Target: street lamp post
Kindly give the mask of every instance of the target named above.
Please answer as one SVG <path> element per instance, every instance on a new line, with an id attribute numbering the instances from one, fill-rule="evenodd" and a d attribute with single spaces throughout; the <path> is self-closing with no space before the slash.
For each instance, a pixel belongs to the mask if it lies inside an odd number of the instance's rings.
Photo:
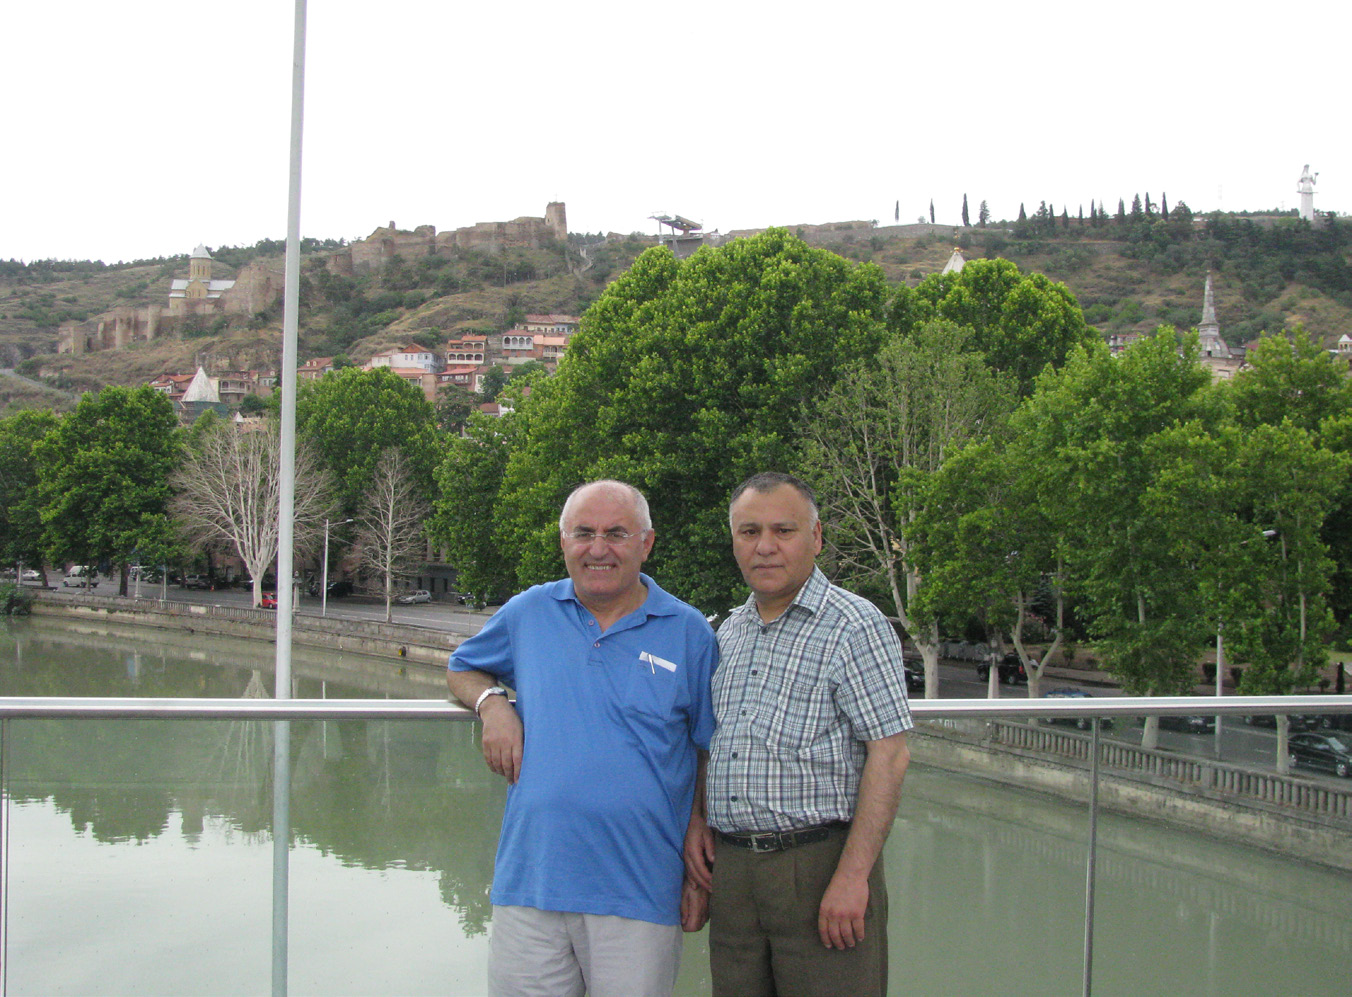
<path id="1" fill-rule="evenodd" d="M 326 517 L 324 532 L 324 545 L 322 569 L 321 594 L 321 616 L 326 616 L 327 600 L 327 578 L 328 566 L 330 521 Z M 349 518 L 333 525 L 342 525 L 354 521 Z"/>
<path id="2" fill-rule="evenodd" d="M 1215 695 L 1219 697 L 1223 696 L 1223 630 L 1224 622 L 1222 618 L 1217 625 L 1216 654 L 1216 688 Z M 1215 761 L 1222 760 L 1222 716 L 1217 715 L 1215 719 L 1214 748 Z M 1261 535 L 1263 539 L 1271 539 L 1279 534 L 1275 529 L 1262 530 Z M 1249 540 L 1241 541 L 1240 546 L 1248 544 Z"/>

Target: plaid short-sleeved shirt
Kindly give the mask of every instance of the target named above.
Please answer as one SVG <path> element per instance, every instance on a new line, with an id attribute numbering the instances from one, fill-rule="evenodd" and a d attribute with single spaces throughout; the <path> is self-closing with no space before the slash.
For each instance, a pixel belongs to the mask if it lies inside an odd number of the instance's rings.
<path id="1" fill-rule="evenodd" d="M 831 584 L 816 568 L 790 607 L 772 623 L 762 624 L 753 597 L 731 614 L 718 630 L 720 661 L 713 678 L 713 702 L 717 727 L 711 743 L 707 795 L 708 822 L 718 830 L 736 833 L 787 830 L 852 819 L 867 751 L 864 743 L 902 732 L 913 727 L 906 696 L 900 641 L 888 620 L 868 601 Z"/>

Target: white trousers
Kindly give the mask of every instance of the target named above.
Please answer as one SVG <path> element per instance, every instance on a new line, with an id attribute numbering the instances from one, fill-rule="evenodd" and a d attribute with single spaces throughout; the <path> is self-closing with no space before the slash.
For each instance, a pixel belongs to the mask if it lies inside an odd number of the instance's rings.
<path id="1" fill-rule="evenodd" d="M 528 907 L 493 905 L 487 985 L 491 997 L 605 997 L 671 997 L 682 949 L 682 928 L 616 916 L 546 911 Z"/>

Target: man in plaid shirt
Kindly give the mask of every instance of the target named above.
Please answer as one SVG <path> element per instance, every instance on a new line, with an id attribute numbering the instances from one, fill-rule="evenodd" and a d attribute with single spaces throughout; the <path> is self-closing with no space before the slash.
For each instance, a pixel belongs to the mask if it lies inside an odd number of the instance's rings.
<path id="1" fill-rule="evenodd" d="M 707 764 L 706 806 L 693 814 L 684 850 L 690 881 L 709 891 L 710 953 L 714 995 L 885 994 L 887 987 L 886 891 L 880 853 L 895 816 L 909 756 L 905 732 L 913 725 L 906 699 L 900 642 L 887 619 L 871 603 L 828 582 L 815 563 L 822 536 L 814 495 L 806 484 L 790 475 L 768 472 L 748 478 L 731 497 L 730 518 L 734 554 L 752 595 L 719 628 L 720 663 L 712 680 L 716 727 Z"/>

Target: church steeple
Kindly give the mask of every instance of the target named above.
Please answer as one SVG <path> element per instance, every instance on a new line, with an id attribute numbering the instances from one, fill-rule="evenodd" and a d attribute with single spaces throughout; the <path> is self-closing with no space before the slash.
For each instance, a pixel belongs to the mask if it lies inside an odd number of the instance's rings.
<path id="1" fill-rule="evenodd" d="M 211 271 L 212 259 L 204 245 L 199 245 L 194 250 L 189 259 L 189 281 L 198 280 L 209 282 L 211 278 Z"/>
<path id="2" fill-rule="evenodd" d="M 1215 310 L 1213 283 L 1212 273 L 1208 271 L 1206 280 L 1201 320 L 1197 327 L 1201 352 L 1204 357 L 1229 358 L 1229 348 L 1221 336 Z"/>

